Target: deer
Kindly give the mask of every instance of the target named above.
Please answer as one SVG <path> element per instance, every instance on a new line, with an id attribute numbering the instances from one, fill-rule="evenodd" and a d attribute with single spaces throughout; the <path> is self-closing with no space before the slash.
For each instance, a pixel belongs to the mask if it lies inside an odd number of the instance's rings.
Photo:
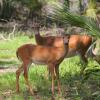
<path id="1" fill-rule="evenodd" d="M 35 35 L 35 40 L 38 45 L 52 46 L 58 47 L 62 45 L 62 36 L 55 36 L 57 37 L 53 36 L 41 36 L 40 33 L 40 26 L 36 25 L 37 26 L 33 26 L 34 31 Z"/>
<path id="2" fill-rule="evenodd" d="M 88 58 L 86 55 L 89 48 L 93 42 L 94 42 L 93 37 L 92 37 L 88 35 L 73 34 L 71 35 L 70 36 L 69 43 L 68 47 L 69 46 L 68 52 L 65 58 L 69 58 L 75 56 L 75 55 L 79 55 L 84 64 L 87 64 L 88 62 L 87 58 Z M 62 36 L 41 36 L 40 33 L 40 26 L 38 25 L 34 27 L 33 26 L 34 30 L 36 43 L 40 45 L 51 46 L 53 46 L 58 47 L 62 45 L 62 41 L 61 43 L 62 39 Z M 83 66 L 81 72 L 82 74 L 86 66 Z M 69 35 L 70 34 L 67 34 L 63 36 L 65 36 L 65 37 Z"/>
<path id="3" fill-rule="evenodd" d="M 63 60 L 66 55 L 68 51 L 68 48 L 69 36 L 65 37 L 62 37 L 62 41 L 63 39 L 62 44 L 64 44 L 60 46 L 62 47 L 47 46 L 43 46 L 34 44 L 25 44 L 21 46 L 17 49 L 16 54 L 17 58 L 23 63 L 21 65 L 16 72 L 16 91 L 19 92 L 19 78 L 21 73 L 24 72 L 23 75 L 27 86 L 28 86 L 29 91 L 33 96 L 34 94 L 34 93 L 28 79 L 28 71 L 29 67 L 32 63 L 36 64 L 40 64 L 47 65 L 48 68 L 50 73 L 51 73 L 52 85 L 51 84 L 52 88 L 51 86 L 52 95 L 54 95 L 54 81 L 56 78 L 58 85 L 58 91 L 59 95 L 61 91 L 60 85 L 59 74 L 59 66 Z"/>

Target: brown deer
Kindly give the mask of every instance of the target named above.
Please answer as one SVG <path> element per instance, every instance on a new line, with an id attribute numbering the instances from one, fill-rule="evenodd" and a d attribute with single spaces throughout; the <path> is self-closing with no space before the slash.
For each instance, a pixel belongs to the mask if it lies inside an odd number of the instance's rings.
<path id="1" fill-rule="evenodd" d="M 69 43 L 68 47 L 69 45 L 69 48 L 66 58 L 72 57 L 78 54 L 79 54 L 83 62 L 85 62 L 86 65 L 88 61 L 87 60 L 86 53 L 88 49 L 91 45 L 93 41 L 93 38 L 92 37 L 87 35 L 82 35 L 76 34 L 74 35 L 70 35 Z M 36 26 L 34 29 L 36 43 L 40 45 L 53 46 L 58 47 L 62 45 L 62 36 L 42 36 L 40 35 L 39 30 L 40 27 Z M 82 72 L 85 68 L 85 65 L 83 69 L 82 67 Z M 65 37 L 67 36 L 69 35 L 65 35 Z"/>
<path id="2" fill-rule="evenodd" d="M 33 29 L 34 27 L 35 39 L 37 44 L 39 45 L 52 46 L 58 47 L 62 45 L 62 36 L 41 36 L 39 32 L 40 30 L 40 26 L 34 26 Z"/>
<path id="3" fill-rule="evenodd" d="M 32 90 L 32 88 L 28 80 L 28 70 L 29 66 L 31 63 L 40 64 L 45 64 L 47 65 L 49 70 L 51 74 L 52 80 L 52 94 L 54 94 L 54 78 L 56 78 L 58 83 L 58 91 L 60 94 L 60 88 L 59 73 L 59 66 L 60 64 L 63 60 L 68 51 L 68 46 L 69 36 L 65 37 L 62 37 L 62 41 L 63 39 L 62 44 L 64 44 L 60 47 L 47 46 L 43 46 L 31 44 L 26 44 L 18 48 L 17 52 L 16 53 L 16 54 L 19 60 L 20 59 L 22 61 L 22 65 L 20 66 L 16 72 L 16 89 L 19 93 L 19 78 L 20 74 L 24 71 L 24 76 L 25 80 L 30 92 L 33 95 L 34 94 Z"/>

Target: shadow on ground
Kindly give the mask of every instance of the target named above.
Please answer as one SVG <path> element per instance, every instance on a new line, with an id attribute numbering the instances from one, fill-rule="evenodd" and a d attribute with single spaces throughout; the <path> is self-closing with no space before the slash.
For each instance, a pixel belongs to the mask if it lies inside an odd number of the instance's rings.
<path id="1" fill-rule="evenodd" d="M 60 77 L 61 83 L 62 92 L 60 96 L 57 93 L 57 86 L 56 84 L 55 91 L 56 89 L 55 94 L 55 100 L 100 100 L 100 78 L 99 76 L 91 75 L 87 78 L 89 79 L 83 81 L 81 76 L 78 73 L 74 75 L 69 74 L 71 73 L 67 73 L 62 77 Z M 50 91 L 51 84 L 51 80 L 44 77 L 35 73 L 31 73 L 34 75 L 32 76 L 37 76 L 35 77 L 39 79 L 34 79 L 36 88 L 37 88 L 35 92 L 35 95 L 33 96 L 30 95 L 29 91 L 28 91 L 25 89 L 18 94 L 16 93 L 6 93 L 1 95 L 2 100 L 2 99 L 5 100 L 9 98 L 12 100 L 16 98 L 16 100 L 44 100 L 51 100 L 51 89 Z"/>

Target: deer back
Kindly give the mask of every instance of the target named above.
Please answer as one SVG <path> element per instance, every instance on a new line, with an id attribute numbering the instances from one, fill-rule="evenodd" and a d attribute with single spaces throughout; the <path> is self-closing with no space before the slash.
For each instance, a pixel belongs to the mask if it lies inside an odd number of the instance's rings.
<path id="1" fill-rule="evenodd" d="M 35 63 L 36 62 L 44 63 L 53 62 L 59 60 L 60 58 L 64 58 L 64 56 L 68 50 L 68 48 L 66 48 L 66 45 L 68 45 L 68 36 L 65 40 L 64 38 L 63 41 L 64 39 L 63 44 L 61 47 L 47 46 L 43 46 L 30 44 L 26 44 L 18 48 L 17 53 L 18 58 L 19 58 L 19 56 L 22 61 L 29 60 Z"/>

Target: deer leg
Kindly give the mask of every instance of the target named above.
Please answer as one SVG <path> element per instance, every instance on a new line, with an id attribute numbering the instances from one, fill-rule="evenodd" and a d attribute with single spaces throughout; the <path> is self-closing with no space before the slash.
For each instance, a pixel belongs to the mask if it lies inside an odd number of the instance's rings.
<path id="1" fill-rule="evenodd" d="M 52 87 L 51 90 L 52 92 L 52 96 L 54 96 L 54 66 L 53 65 L 49 65 L 49 70 L 51 74 L 52 83 Z"/>
<path id="2" fill-rule="evenodd" d="M 52 95 L 54 95 L 54 75 L 52 73 Z"/>
<path id="3" fill-rule="evenodd" d="M 86 63 L 88 63 L 88 61 L 86 57 L 85 56 L 84 54 L 82 57 L 81 57 L 83 62 Z"/>
<path id="4" fill-rule="evenodd" d="M 88 62 L 87 57 L 86 59 L 85 55 L 81 55 L 82 63 L 82 68 L 80 73 L 83 74 Z"/>
<path id="5" fill-rule="evenodd" d="M 28 79 L 28 65 L 31 63 L 28 62 L 26 63 L 24 63 L 24 76 L 25 82 L 28 87 L 31 94 L 34 95 L 33 91 Z"/>
<path id="6" fill-rule="evenodd" d="M 98 55 L 99 56 L 94 56 L 93 58 L 100 66 L 100 56 Z"/>
<path id="7" fill-rule="evenodd" d="M 19 77 L 21 73 L 23 70 L 23 65 L 21 65 L 16 72 L 16 91 L 19 92 Z"/>
<path id="8" fill-rule="evenodd" d="M 49 67 L 47 67 L 46 78 L 46 79 L 50 79 L 51 77 L 51 75 Z"/>
<path id="9" fill-rule="evenodd" d="M 59 75 L 59 66 L 58 64 L 55 68 L 56 76 L 58 87 L 58 94 L 62 93 L 61 92 L 60 84 Z"/>

